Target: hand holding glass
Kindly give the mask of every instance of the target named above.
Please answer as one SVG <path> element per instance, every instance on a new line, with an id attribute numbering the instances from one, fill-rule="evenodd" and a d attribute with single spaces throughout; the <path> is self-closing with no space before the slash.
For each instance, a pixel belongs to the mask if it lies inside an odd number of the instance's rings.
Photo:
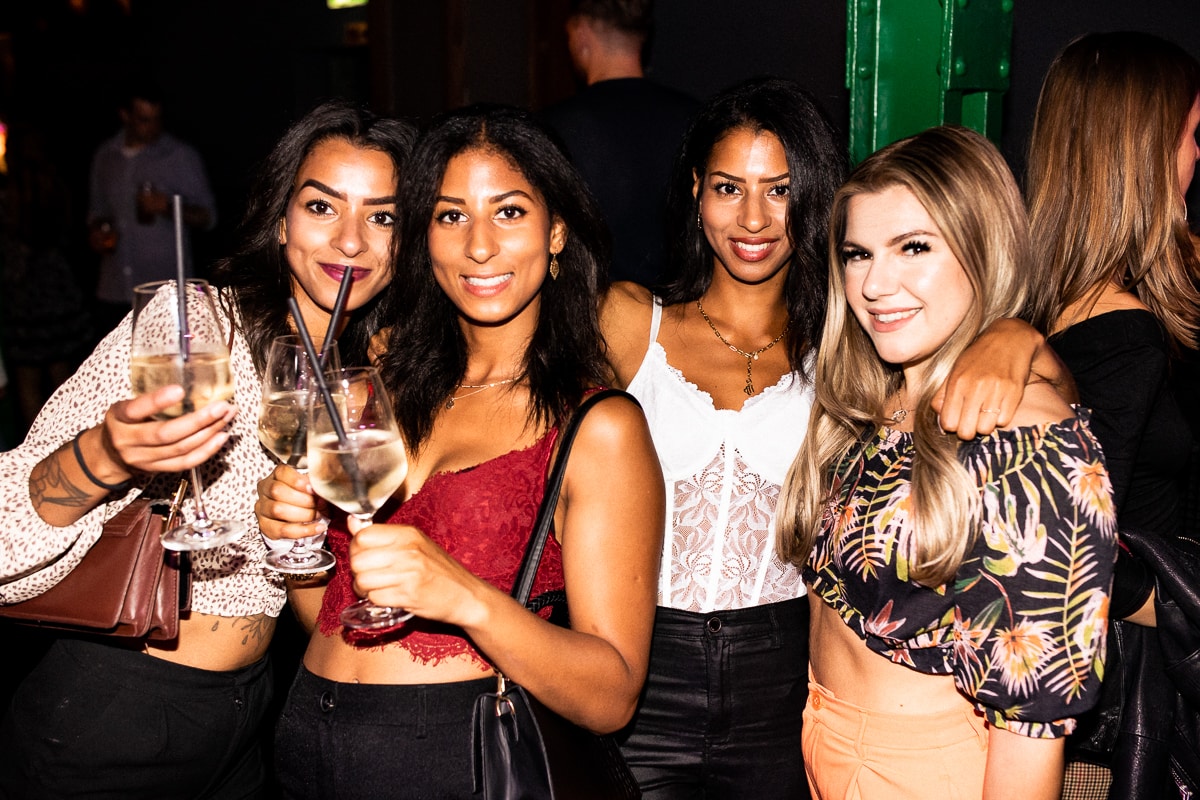
<path id="1" fill-rule="evenodd" d="M 268 355 L 263 382 L 262 408 L 258 423 L 259 440 L 279 461 L 294 467 L 301 473 L 308 473 L 307 448 L 307 417 L 309 400 L 317 391 L 313 370 L 299 336 L 289 335 L 274 338 Z M 267 566 L 282 573 L 295 575 L 317 573 L 328 569 L 336 563 L 333 555 L 314 546 L 316 537 L 294 539 L 290 550 L 270 551 L 263 561 Z M 329 343 L 321 357 L 327 372 L 340 370 L 340 361 L 335 343 Z"/>
<path id="2" fill-rule="evenodd" d="M 131 346 L 131 383 L 134 394 L 150 393 L 169 385 L 182 385 L 185 394 L 183 400 L 159 413 L 156 418 L 169 419 L 181 416 L 218 401 L 233 399 L 233 387 L 226 337 L 216 312 L 211 289 L 207 281 L 192 279 L 185 282 L 183 297 L 179 295 L 177 281 L 164 281 L 142 284 L 134 288 L 133 328 Z M 246 530 L 245 525 L 237 521 L 209 519 L 202 502 L 202 486 L 197 468 L 191 468 L 195 521 L 166 530 L 162 537 L 164 547 L 171 550 L 202 550 L 218 547 L 239 538 Z"/>
<path id="3" fill-rule="evenodd" d="M 370 522 L 375 511 L 394 494 L 404 481 L 407 470 L 407 460 L 399 429 L 378 373 L 373 367 L 343 369 L 328 380 L 333 410 L 339 423 L 335 425 L 329 404 L 316 393 L 309 405 L 307 450 L 310 482 L 317 493 L 361 521 Z M 410 618 L 412 614 L 402 609 L 376 605 L 365 599 L 346 607 L 340 618 L 345 626 L 360 629 L 375 629 L 393 626 Z"/>

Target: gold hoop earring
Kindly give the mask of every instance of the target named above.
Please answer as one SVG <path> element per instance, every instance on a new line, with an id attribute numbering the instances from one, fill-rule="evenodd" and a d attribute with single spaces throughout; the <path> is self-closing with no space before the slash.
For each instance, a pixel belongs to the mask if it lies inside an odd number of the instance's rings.
<path id="1" fill-rule="evenodd" d="M 557 253 L 551 253 L 551 257 L 549 265 L 549 272 L 551 279 L 556 280 L 560 274 L 560 269 L 557 258 Z"/>

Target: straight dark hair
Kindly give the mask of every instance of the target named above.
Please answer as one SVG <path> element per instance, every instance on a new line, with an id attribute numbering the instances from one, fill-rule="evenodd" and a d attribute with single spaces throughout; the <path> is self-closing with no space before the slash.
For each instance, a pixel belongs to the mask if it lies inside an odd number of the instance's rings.
<path id="1" fill-rule="evenodd" d="M 698 300 L 711 284 L 716 256 L 697 224 L 699 205 L 693 191 L 696 177 L 704 178 L 714 146 L 733 131 L 741 129 L 775 134 L 783 147 L 790 177 L 787 213 L 788 237 L 794 250 L 784 288 L 789 321 L 786 343 L 791 368 L 804 375 L 804 358 L 819 345 L 826 301 L 827 241 L 828 220 L 833 196 L 845 177 L 846 156 L 830 121 L 813 96 L 793 81 L 768 76 L 752 78 L 728 88 L 713 98 L 693 121 L 675 163 L 667 201 L 668 261 L 663 285 L 658 292 L 666 306 Z"/>
<path id="2" fill-rule="evenodd" d="M 233 254 L 216 262 L 211 271 L 212 284 L 234 290 L 229 294 L 238 311 L 238 324 L 249 345 L 257 369 L 262 372 L 272 338 L 292 332 L 286 300 L 293 295 L 292 273 L 279 240 L 280 221 L 284 218 L 293 191 L 295 178 L 305 158 L 320 144 L 331 139 L 344 139 L 359 148 L 379 151 L 388 154 L 400 176 L 416 139 L 416 127 L 406 121 L 377 117 L 366 109 L 343 101 L 329 101 L 318 106 L 288 128 L 261 165 L 253 179 L 247 211 L 237 231 Z M 370 338 L 381 327 L 379 297 L 353 313 L 338 340 L 340 354 L 345 364 L 367 363 Z"/>
<path id="3" fill-rule="evenodd" d="M 551 217 L 563 221 L 567 230 L 566 245 L 558 255 L 559 277 L 542 283 L 537 326 L 525 352 L 519 380 L 527 381 L 531 397 L 529 424 L 536 426 L 558 425 L 580 401 L 585 390 L 602 382 L 605 370 L 597 310 L 602 275 L 607 275 L 609 251 L 602 217 L 581 176 L 547 132 L 526 110 L 505 106 L 478 104 L 443 114 L 433 120 L 418 142 L 403 178 L 400 244 L 395 276 L 386 294 L 392 328 L 388 350 L 380 359 L 380 369 L 393 397 L 408 445 L 419 450 L 447 398 L 464 378 L 468 355 L 457 309 L 435 281 L 428 243 L 429 228 L 447 166 L 454 157 L 469 151 L 498 154 L 510 162 L 543 198 Z"/>

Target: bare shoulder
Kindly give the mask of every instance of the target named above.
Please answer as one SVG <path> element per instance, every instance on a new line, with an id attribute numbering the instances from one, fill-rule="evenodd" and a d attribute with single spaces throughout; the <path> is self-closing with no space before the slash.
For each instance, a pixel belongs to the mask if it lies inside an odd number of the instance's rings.
<path id="1" fill-rule="evenodd" d="M 1035 382 L 1026 386 L 1024 394 L 1011 422 L 1008 427 L 1023 427 L 1058 422 L 1073 416 L 1072 409 L 1049 383 Z"/>
<path id="2" fill-rule="evenodd" d="M 614 394 L 600 399 L 590 410 L 581 422 L 577 435 L 576 446 L 596 447 L 602 452 L 610 448 L 620 447 L 633 439 L 639 439 L 649 436 L 647 422 L 640 406 L 631 396 Z"/>
<path id="3" fill-rule="evenodd" d="M 615 374 L 618 385 L 625 387 L 632 378 L 645 356 L 649 343 L 649 336 L 654 298 L 647 288 L 631 282 L 618 282 L 610 287 L 602 299 L 600 306 L 600 323 L 607 350 L 606 357 Z"/>

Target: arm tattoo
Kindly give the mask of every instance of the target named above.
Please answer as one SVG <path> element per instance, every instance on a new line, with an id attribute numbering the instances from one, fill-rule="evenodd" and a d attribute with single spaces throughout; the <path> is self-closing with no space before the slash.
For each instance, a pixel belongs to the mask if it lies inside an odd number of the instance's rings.
<path id="1" fill-rule="evenodd" d="M 91 491 L 82 489 L 72 483 L 63 470 L 60 463 L 62 455 L 71 445 L 67 444 L 37 465 L 31 471 L 29 484 L 31 500 L 35 507 L 44 504 L 87 509 L 95 505 L 95 498 Z"/>

